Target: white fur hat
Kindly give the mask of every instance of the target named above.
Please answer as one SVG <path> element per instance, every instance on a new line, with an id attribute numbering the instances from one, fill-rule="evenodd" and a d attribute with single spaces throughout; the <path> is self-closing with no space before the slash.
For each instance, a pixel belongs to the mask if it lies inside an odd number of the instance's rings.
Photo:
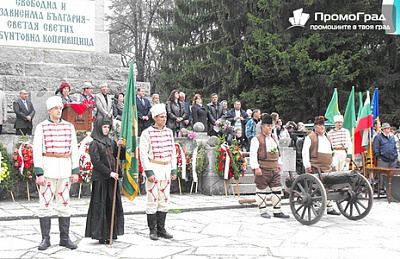
<path id="1" fill-rule="evenodd" d="M 153 106 L 152 107 L 150 111 L 152 114 L 152 116 L 153 118 L 163 113 L 167 113 L 166 112 L 165 104 L 156 104 Z"/>
<path id="2" fill-rule="evenodd" d="M 53 96 L 49 98 L 46 101 L 47 110 L 49 110 L 53 108 L 54 107 L 61 107 L 65 106 L 63 105 L 61 97 L 57 96 Z"/>
<path id="3" fill-rule="evenodd" d="M 334 122 L 343 122 L 343 116 L 341 115 L 335 115 L 334 118 Z"/>

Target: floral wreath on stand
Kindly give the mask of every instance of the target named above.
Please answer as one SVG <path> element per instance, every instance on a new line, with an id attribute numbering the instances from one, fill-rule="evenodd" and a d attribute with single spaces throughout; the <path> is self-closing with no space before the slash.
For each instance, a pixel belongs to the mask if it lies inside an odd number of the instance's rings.
<path id="1" fill-rule="evenodd" d="M 90 158 L 89 149 L 90 144 L 93 139 L 88 135 L 78 144 L 79 154 L 79 170 L 80 172 L 78 181 L 82 184 L 90 184 L 91 182 L 91 178 L 93 170 L 93 165 Z"/>
<path id="2" fill-rule="evenodd" d="M 32 180 L 34 175 L 34 168 L 33 153 L 33 149 L 32 145 L 28 142 L 24 142 L 18 145 L 14 150 L 14 152 L 12 158 L 14 162 L 14 166 L 18 171 L 21 177 L 25 180 Z"/>
<path id="3" fill-rule="evenodd" d="M 20 143 L 18 147 L 18 143 L 16 148 L 14 150 L 14 152 L 12 158 L 14 162 L 14 168 L 17 169 L 17 173 L 20 177 L 26 181 L 26 187 L 27 191 L 28 201 L 30 201 L 29 179 L 30 180 L 34 179 L 34 172 L 33 149 L 32 145 L 27 141 L 27 142 Z M 36 188 L 39 193 L 39 188 L 37 184 L 36 183 Z"/>
<path id="4" fill-rule="evenodd" d="M 247 169 L 247 165 L 246 156 L 242 152 L 241 148 L 237 144 L 234 140 L 230 146 L 225 142 L 224 135 L 219 138 L 219 144 L 217 147 L 215 165 L 215 170 L 220 177 L 225 180 L 235 179 L 237 191 L 239 196 L 240 196 L 239 188 L 238 183 L 240 177 L 244 177 L 244 173 L 245 173 Z M 226 194 L 227 194 L 226 188 L 225 190 Z"/>
<path id="5" fill-rule="evenodd" d="M 191 169 L 191 155 L 185 151 L 181 145 L 182 144 L 176 143 L 175 144 L 176 153 L 177 161 L 177 177 L 178 177 L 185 180 L 186 181 L 190 181 L 191 179 L 191 173 L 190 175 Z"/>
<path id="6" fill-rule="evenodd" d="M 12 159 L 5 148 L 4 148 L 2 144 L 0 142 L 0 190 L 7 190 L 9 191 L 13 201 L 15 201 L 14 196 L 12 192 L 12 188 L 15 186 L 18 181 L 18 175 L 14 172 L 13 168 Z"/>

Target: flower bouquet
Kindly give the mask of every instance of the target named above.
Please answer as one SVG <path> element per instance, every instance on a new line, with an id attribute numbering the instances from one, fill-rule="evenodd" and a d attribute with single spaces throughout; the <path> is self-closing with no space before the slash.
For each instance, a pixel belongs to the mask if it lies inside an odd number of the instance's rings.
<path id="1" fill-rule="evenodd" d="M 225 119 L 224 119 L 221 118 L 216 121 L 217 129 L 219 130 L 216 130 L 217 132 L 220 131 L 225 135 L 227 135 L 233 132 L 234 128 L 235 127 L 231 126 L 231 122 Z"/>
<path id="2" fill-rule="evenodd" d="M 178 137 L 188 137 L 189 139 L 193 139 L 195 138 L 197 134 L 190 128 L 182 128 L 182 129 L 178 131 Z"/>

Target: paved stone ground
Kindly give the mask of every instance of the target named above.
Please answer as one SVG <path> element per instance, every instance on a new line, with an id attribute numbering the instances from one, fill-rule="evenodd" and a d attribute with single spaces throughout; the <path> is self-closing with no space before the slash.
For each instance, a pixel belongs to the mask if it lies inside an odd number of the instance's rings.
<path id="1" fill-rule="evenodd" d="M 394 201 L 389 205 L 385 199 L 375 199 L 372 209 L 368 216 L 358 221 L 353 221 L 341 216 L 324 215 L 317 224 L 310 226 L 302 225 L 292 217 L 286 220 L 272 218 L 266 219 L 259 217 L 258 210 L 254 204 L 245 206 L 237 204 L 239 199 L 254 197 L 212 196 L 197 195 L 173 195 L 170 212 L 167 217 L 167 229 L 175 237 L 171 240 L 160 239 L 154 242 L 147 237 L 149 233 L 144 212 L 144 197 L 138 197 L 131 203 L 124 197 L 125 221 L 125 234 L 114 241 L 113 245 L 99 245 L 95 239 L 83 238 L 89 199 L 72 200 L 74 215 L 71 219 L 70 238 L 79 245 L 77 250 L 71 250 L 58 246 L 59 239 L 58 220 L 52 219 L 51 241 L 52 246 L 44 251 L 38 251 L 37 246 L 41 239 L 38 219 L 34 216 L 38 205 L 36 201 L 0 202 L 0 258 L 97 258 L 193 258 L 291 258 L 399 258 L 400 248 L 398 244 L 400 229 L 400 205 Z M 291 214 L 289 206 L 284 205 L 282 210 L 286 213 Z"/>

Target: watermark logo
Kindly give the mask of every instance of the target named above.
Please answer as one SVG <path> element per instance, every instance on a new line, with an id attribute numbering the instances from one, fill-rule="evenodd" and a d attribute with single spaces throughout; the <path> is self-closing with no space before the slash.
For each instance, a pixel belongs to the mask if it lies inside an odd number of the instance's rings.
<path id="1" fill-rule="evenodd" d="M 400 35 L 400 19 L 396 19 L 397 9 L 400 9 L 400 0 L 383 0 L 382 7 L 382 13 L 370 13 L 362 11 L 359 11 L 355 13 L 326 13 L 322 11 L 317 11 L 313 14 L 313 19 L 307 27 L 311 30 L 331 31 L 348 30 L 360 31 L 373 30 L 382 30 L 389 34 L 396 35 Z M 293 12 L 293 17 L 290 17 L 288 20 L 292 26 L 288 27 L 287 30 L 296 27 L 306 28 L 306 24 L 312 15 L 303 12 L 303 7 L 294 11 Z"/>
<path id="2" fill-rule="evenodd" d="M 383 0 L 382 5 L 382 14 L 384 14 L 387 20 L 382 23 L 387 26 L 388 29 L 386 29 L 386 34 L 396 35 L 400 35 L 400 19 L 397 19 L 396 15 L 397 13 L 397 9 L 399 9 L 400 11 L 400 0 Z"/>
<path id="3" fill-rule="evenodd" d="M 302 27 L 304 28 L 306 24 L 310 17 L 310 15 L 306 13 L 303 13 L 303 8 L 301 8 L 294 11 L 293 12 L 293 17 L 289 17 L 289 22 L 293 25 L 287 28 L 288 29 L 295 27 Z"/>

